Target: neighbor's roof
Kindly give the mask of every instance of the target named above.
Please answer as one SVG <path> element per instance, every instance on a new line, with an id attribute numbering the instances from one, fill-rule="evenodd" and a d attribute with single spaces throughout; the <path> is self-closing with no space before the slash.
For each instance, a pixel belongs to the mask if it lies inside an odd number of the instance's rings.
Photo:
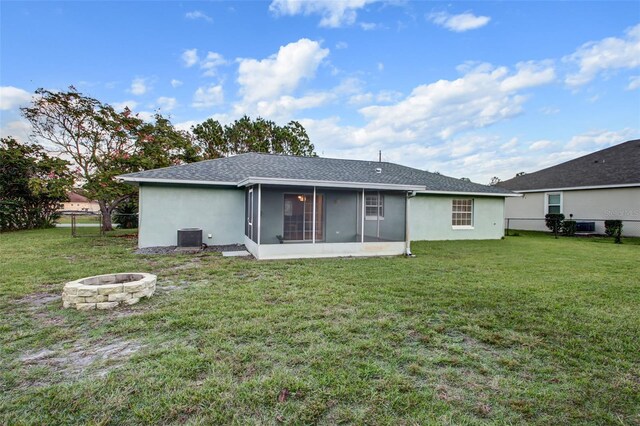
<path id="1" fill-rule="evenodd" d="M 511 195 L 511 193 L 501 188 L 486 186 L 387 162 L 366 161 L 253 153 L 248 153 L 235 156 L 134 173 L 118 176 L 126 182 L 145 182 L 232 185 L 242 186 L 260 183 L 266 184 L 332 186 L 356 188 L 400 189 L 430 192 L 494 194 Z M 377 172 L 378 167 L 382 172 Z"/>
<path id="2" fill-rule="evenodd" d="M 91 202 L 91 200 L 84 196 L 75 192 L 67 192 L 67 198 L 69 202 Z"/>
<path id="3" fill-rule="evenodd" d="M 567 189 L 590 187 L 640 186 L 640 139 L 629 141 L 536 172 L 516 177 L 499 183 L 500 187 L 514 191 L 533 191 Z"/>

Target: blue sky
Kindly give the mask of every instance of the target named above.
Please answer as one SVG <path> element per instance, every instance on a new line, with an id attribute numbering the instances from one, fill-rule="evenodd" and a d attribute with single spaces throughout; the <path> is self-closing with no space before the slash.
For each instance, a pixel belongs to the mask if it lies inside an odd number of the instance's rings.
<path id="1" fill-rule="evenodd" d="M 183 129 L 211 117 L 226 123 L 245 115 L 269 118 L 281 124 L 297 119 L 306 127 L 319 155 L 343 158 L 376 159 L 380 149 L 384 160 L 485 183 L 494 175 L 506 180 L 521 171 L 529 172 L 640 136 L 640 2 L 546 2 L 448 2 L 277 0 L 270 2 L 79 2 L 24 2 L 4 1 L 0 3 L 0 133 L 25 139 L 30 131 L 17 110 L 38 87 L 62 90 L 72 84 L 84 93 L 120 108 L 126 105 L 146 118 L 158 110 Z"/>

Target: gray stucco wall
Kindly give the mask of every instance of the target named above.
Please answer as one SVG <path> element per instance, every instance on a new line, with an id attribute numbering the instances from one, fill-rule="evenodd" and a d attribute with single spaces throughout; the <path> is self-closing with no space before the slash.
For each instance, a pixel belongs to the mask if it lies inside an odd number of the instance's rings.
<path id="1" fill-rule="evenodd" d="M 562 212 L 568 218 L 571 213 L 575 219 L 597 219 L 640 220 L 640 187 L 585 190 L 559 191 L 562 195 Z M 544 218 L 545 212 L 545 192 L 526 193 L 520 198 L 510 198 L 506 200 L 505 209 L 505 217 L 510 218 Z M 543 221 L 518 221 L 510 220 L 510 228 L 514 229 L 537 230 L 547 231 Z M 623 235 L 632 236 L 640 236 L 640 223 L 627 222 L 623 224 Z M 596 222 L 596 233 L 604 233 L 604 221 Z"/>
<path id="2" fill-rule="evenodd" d="M 203 229 L 203 242 L 210 245 L 244 243 L 244 193 L 243 189 L 187 186 L 159 186 L 144 184 L 140 186 L 140 223 L 138 243 L 140 247 L 163 246 L 177 245 L 177 230 L 181 228 L 194 227 Z M 208 239 L 207 234 L 212 234 L 212 238 Z"/>
<path id="3" fill-rule="evenodd" d="M 454 196 L 445 196 L 425 194 L 419 194 L 410 199 L 410 237 L 412 241 L 427 240 L 451 240 L 474 239 L 500 239 L 504 234 L 504 198 L 500 197 Z M 452 225 L 452 199 L 468 199 L 474 199 L 473 218 L 473 229 L 455 229 Z"/>
<path id="4" fill-rule="evenodd" d="M 357 193 L 352 191 L 336 191 L 325 193 L 326 201 L 326 214 L 325 218 L 326 222 L 325 236 L 326 242 L 332 243 L 351 242 L 357 242 L 356 237 L 358 233 L 358 220 L 359 214 Z"/>
<path id="5" fill-rule="evenodd" d="M 406 216 L 405 212 L 406 204 L 405 193 L 400 193 L 380 192 L 383 199 L 383 211 L 384 216 L 379 222 L 379 236 L 382 240 L 393 241 L 405 241 L 405 224 Z M 365 220 L 365 237 L 378 237 L 378 220 L 371 220 Z"/>

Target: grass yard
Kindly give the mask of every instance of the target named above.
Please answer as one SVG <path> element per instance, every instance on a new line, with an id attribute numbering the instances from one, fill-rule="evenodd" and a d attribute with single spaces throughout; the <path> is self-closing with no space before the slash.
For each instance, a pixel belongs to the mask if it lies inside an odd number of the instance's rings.
<path id="1" fill-rule="evenodd" d="M 198 255 L 135 256 L 132 252 L 136 241 L 128 238 L 70 238 L 68 228 L 0 234 L 0 424 L 184 424 L 254 423 L 467 424 L 640 424 L 640 243 L 628 239 L 622 246 L 603 239 L 559 238 L 531 233 L 498 241 L 421 242 L 412 245 L 416 258 L 389 258 L 262 261 L 222 257 L 214 252 Z M 152 298 L 118 310 L 85 312 L 62 310 L 59 296 L 65 281 L 91 275 L 138 270 L 158 274 L 158 291 Z"/>
<path id="2" fill-rule="evenodd" d="M 101 222 L 101 216 L 97 215 L 88 215 L 76 214 L 76 223 L 81 224 L 94 224 L 99 225 Z M 63 215 L 55 222 L 61 224 L 72 224 L 72 215 Z"/>

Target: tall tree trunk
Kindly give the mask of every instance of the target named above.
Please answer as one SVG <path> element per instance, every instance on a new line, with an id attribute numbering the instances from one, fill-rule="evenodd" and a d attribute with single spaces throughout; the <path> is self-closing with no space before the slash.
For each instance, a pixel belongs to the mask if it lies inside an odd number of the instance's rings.
<path id="1" fill-rule="evenodd" d="M 111 217 L 112 214 L 120 204 L 124 202 L 130 198 L 132 194 L 127 194 L 117 198 L 113 201 L 110 204 L 103 200 L 98 200 L 99 205 L 102 216 L 102 231 L 109 231 L 113 230 L 112 222 Z"/>
<path id="2" fill-rule="evenodd" d="M 99 205 L 101 214 L 102 228 L 103 231 L 112 231 L 113 229 L 111 218 L 111 214 L 114 209 L 103 200 L 98 200 Z"/>

